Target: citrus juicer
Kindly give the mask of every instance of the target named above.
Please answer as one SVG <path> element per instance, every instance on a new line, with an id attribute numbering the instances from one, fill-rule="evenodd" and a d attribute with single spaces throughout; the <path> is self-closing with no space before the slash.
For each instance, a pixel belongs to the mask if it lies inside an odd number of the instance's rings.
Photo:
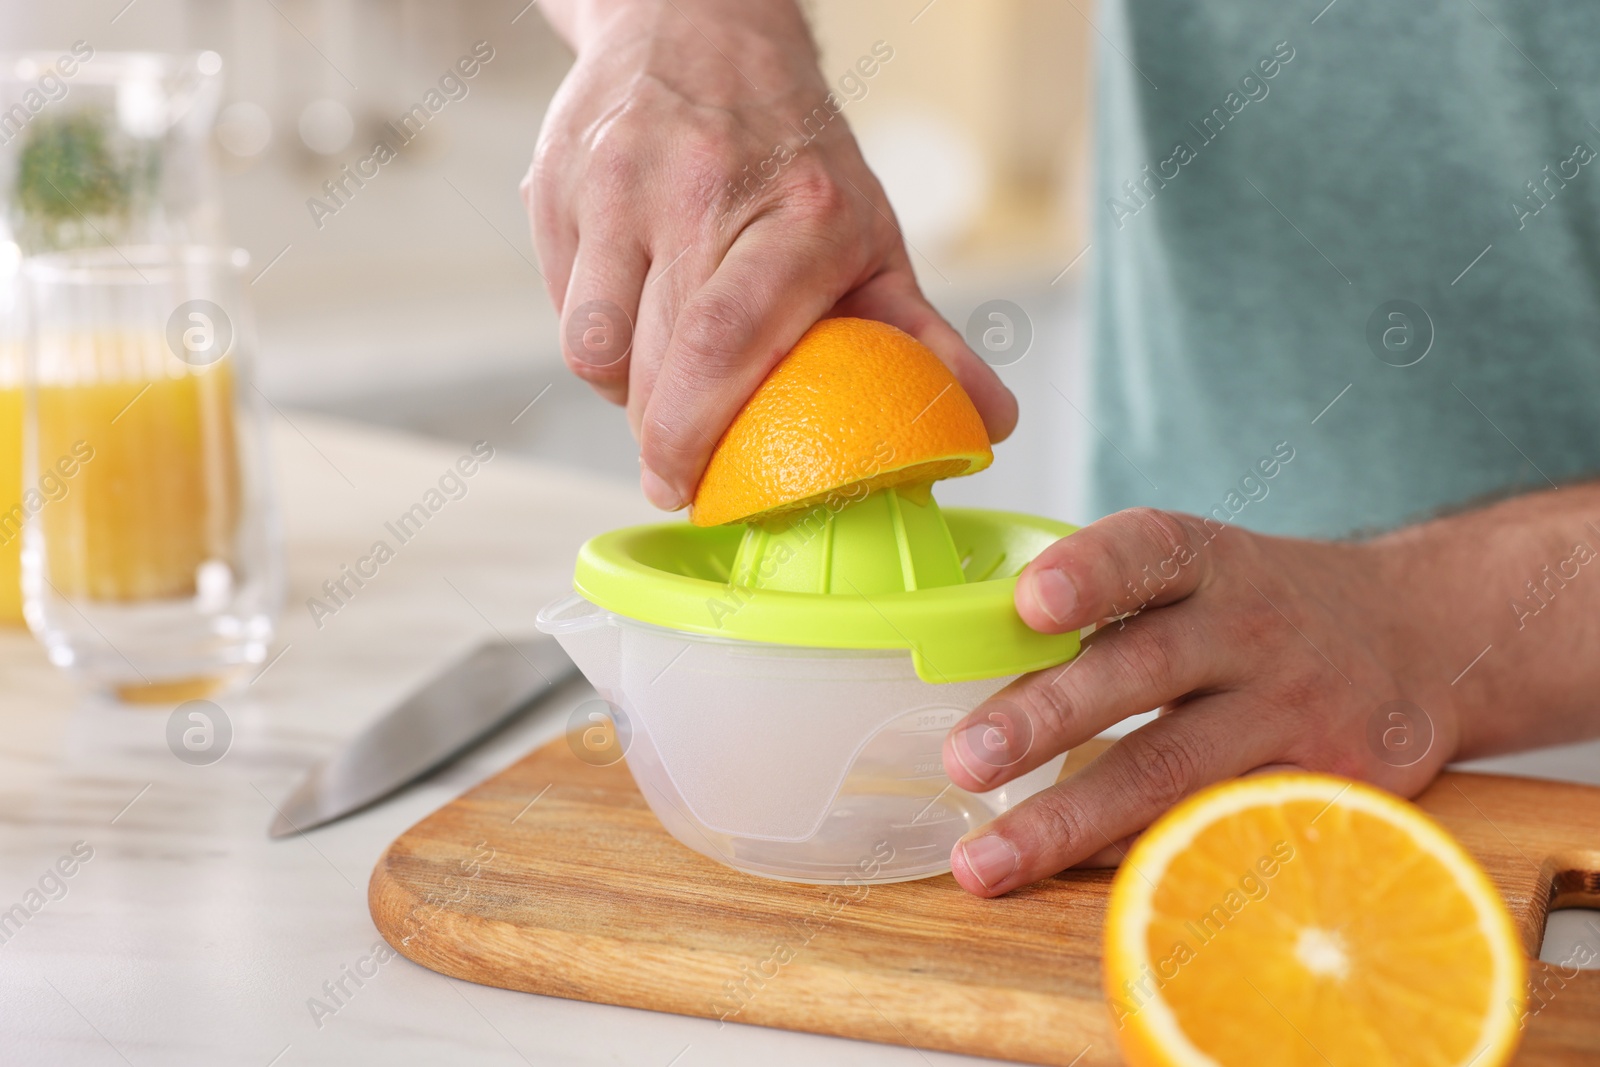
<path id="1" fill-rule="evenodd" d="M 610 706 L 618 737 L 626 741 L 626 762 L 649 806 L 679 842 L 751 875 L 814 883 L 875 883 L 914 879 L 949 871 L 951 849 L 961 836 L 1056 781 L 1064 754 L 986 794 L 955 788 L 942 769 L 942 742 L 952 726 L 1016 675 L 1066 662 L 1078 653 L 1078 634 L 1044 635 L 1026 627 L 1012 605 L 1018 571 L 1045 547 L 1076 528 L 1047 519 L 997 511 L 938 507 L 928 486 L 856 487 L 859 492 L 751 524 L 703 527 L 679 521 L 631 527 L 596 536 L 580 548 L 571 594 L 545 607 L 537 626 L 555 637 Z"/>

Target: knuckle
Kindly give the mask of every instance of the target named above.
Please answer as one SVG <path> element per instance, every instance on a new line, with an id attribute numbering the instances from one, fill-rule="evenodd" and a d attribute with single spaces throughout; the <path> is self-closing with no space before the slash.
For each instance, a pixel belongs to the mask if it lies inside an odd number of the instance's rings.
<path id="1" fill-rule="evenodd" d="M 1199 783 L 1203 761 L 1196 742 L 1176 731 L 1168 731 L 1144 738 L 1130 749 L 1128 768 L 1135 794 L 1147 798 L 1164 810 L 1188 795 Z M 1138 737 L 1136 732 L 1125 741 Z"/>
<path id="2" fill-rule="evenodd" d="M 584 290 L 609 289 L 613 283 L 604 276 L 575 276 L 569 286 L 561 333 L 563 361 L 580 378 L 587 381 L 612 382 L 628 375 L 633 338 L 632 318 L 626 310 L 608 300 L 587 298 Z"/>
<path id="3" fill-rule="evenodd" d="M 701 117 L 681 135 L 680 148 L 686 164 L 714 171 L 724 177 L 740 169 L 746 161 L 739 157 L 738 146 L 742 139 L 738 128 L 732 119 L 720 113 L 712 113 Z"/>
<path id="4" fill-rule="evenodd" d="M 717 207 L 736 189 L 748 192 L 748 184 L 753 182 L 763 154 L 731 117 L 721 112 L 709 112 L 697 115 L 675 133 L 675 141 L 671 148 L 670 175 L 675 187 L 689 205 L 701 205 L 707 210 Z"/>
<path id="5" fill-rule="evenodd" d="M 1071 790 L 1063 786 L 1056 786 L 1037 795 L 1034 802 L 1028 806 L 1029 813 L 1039 821 L 1044 838 L 1051 842 L 1093 848 L 1098 844 L 1107 843 L 1107 839 L 1094 828 L 1094 824 L 1081 799 Z"/>
<path id="6" fill-rule="evenodd" d="M 679 348 L 693 359 L 691 371 L 695 376 L 718 380 L 724 378 L 748 356 L 751 340 L 755 333 L 755 322 L 747 308 L 736 299 L 719 294 L 702 294 L 691 301 L 679 315 L 675 339 Z"/>
<path id="7" fill-rule="evenodd" d="M 1163 559 L 1174 556 L 1190 547 L 1190 526 L 1174 513 L 1150 507 L 1135 507 L 1122 513 L 1136 536 L 1135 543 L 1147 544 Z"/>
<path id="8" fill-rule="evenodd" d="M 741 154 L 740 147 L 749 145 L 755 139 L 731 109 L 713 106 L 703 106 L 686 100 L 673 90 L 652 78 L 642 78 L 637 85 L 635 95 L 639 105 L 632 110 L 644 129 L 660 132 L 664 122 L 670 126 L 679 160 L 698 161 L 724 168 Z"/>
<path id="9" fill-rule="evenodd" d="M 1157 636 L 1149 627 L 1135 624 L 1122 631 L 1109 633 L 1104 643 L 1113 667 L 1127 691 L 1148 695 L 1152 707 L 1167 697 L 1179 670 L 1178 656 L 1172 643 Z"/>
<path id="10" fill-rule="evenodd" d="M 1034 733 L 1057 736 L 1068 733 L 1080 717 L 1077 704 L 1062 685 L 1046 682 L 1028 686 L 1011 695 L 1022 711 L 1036 727 Z"/>
<path id="11" fill-rule="evenodd" d="M 645 150 L 633 123 L 622 118 L 607 124 L 596 133 L 590 146 L 587 178 L 608 187 L 625 189 L 630 188 L 638 182 Z"/>
<path id="12" fill-rule="evenodd" d="M 819 167 L 807 166 L 799 169 L 785 186 L 784 198 L 788 205 L 813 218 L 825 220 L 834 219 L 847 213 L 851 195 L 830 173 Z"/>
<path id="13" fill-rule="evenodd" d="M 688 424 L 684 418 L 653 412 L 644 417 L 641 428 L 641 455 L 648 466 L 659 474 L 666 474 L 691 467 L 697 459 L 696 447 L 699 440 L 693 432 L 684 429 Z M 659 391 L 652 404 L 659 400 Z"/>

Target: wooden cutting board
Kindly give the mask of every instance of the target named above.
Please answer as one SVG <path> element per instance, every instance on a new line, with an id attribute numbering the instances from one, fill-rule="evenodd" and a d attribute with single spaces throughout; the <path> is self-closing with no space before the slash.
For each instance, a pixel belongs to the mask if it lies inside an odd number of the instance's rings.
<path id="1" fill-rule="evenodd" d="M 1110 871 L 1072 872 L 989 902 L 964 894 L 950 876 L 856 889 L 783 883 L 740 874 L 681 846 L 662 829 L 622 764 L 593 768 L 558 739 L 430 815 L 393 842 L 372 873 L 368 902 L 377 928 L 397 951 L 428 968 L 475 983 L 570 998 L 1041 1064 L 1099 1067 L 1119 1063 L 1099 981 L 1100 942 Z M 1483 863 L 1510 903 L 1530 955 L 1536 958 L 1548 909 L 1573 904 L 1600 905 L 1600 788 L 1454 772 L 1443 776 L 1418 800 Z M 1530 1020 L 1517 1064 L 1562 1066 L 1600 1063 L 1600 974 L 1533 962 L 1532 975 L 1544 1005 Z M 1064 774 L 1089 761 L 1100 745 L 1075 751 Z"/>

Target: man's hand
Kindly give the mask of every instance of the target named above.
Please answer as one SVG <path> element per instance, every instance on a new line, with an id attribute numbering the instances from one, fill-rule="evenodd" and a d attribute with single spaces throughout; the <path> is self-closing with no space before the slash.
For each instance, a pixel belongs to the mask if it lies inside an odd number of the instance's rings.
<path id="1" fill-rule="evenodd" d="M 1600 491 L 1575 487 L 1416 527 L 1366 543 L 1332 543 L 1262 536 L 1190 516 L 1147 509 L 1119 512 L 1054 544 L 1023 570 L 1016 592 L 1016 609 L 1031 628 L 1056 634 L 1099 623 L 1075 662 L 1018 678 L 955 726 L 944 746 L 944 768 L 957 786 L 974 792 L 992 789 L 1130 716 L 1159 707 L 1161 716 L 1123 737 L 1083 770 L 968 835 L 951 853 L 956 880 L 976 895 L 995 896 L 1071 866 L 1117 864 L 1130 839 L 1178 800 L 1209 783 L 1269 767 L 1305 768 L 1367 780 L 1406 796 L 1416 795 L 1449 760 L 1600 734 L 1600 701 L 1595 701 L 1600 583 L 1600 528 L 1584 520 L 1600 513 Z M 1412 731 L 1416 752 L 1390 752 L 1385 739 L 1391 727 Z M 1571 575 L 1548 584 L 1545 564 Z M 1530 578 L 1545 592 L 1530 596 Z"/>
<path id="2" fill-rule="evenodd" d="M 818 71 L 815 50 L 793 0 L 550 0 L 545 12 L 578 51 L 578 59 L 551 105 L 523 191 L 550 296 L 561 311 L 566 364 L 605 398 L 624 405 L 641 448 L 642 488 L 655 505 L 672 510 L 689 502 L 715 442 L 774 364 L 817 319 L 836 314 L 887 321 L 924 341 L 955 373 L 975 403 L 994 441 L 1007 436 L 1016 420 L 1013 396 L 922 296 L 885 194 L 863 161 L 830 88 Z"/>

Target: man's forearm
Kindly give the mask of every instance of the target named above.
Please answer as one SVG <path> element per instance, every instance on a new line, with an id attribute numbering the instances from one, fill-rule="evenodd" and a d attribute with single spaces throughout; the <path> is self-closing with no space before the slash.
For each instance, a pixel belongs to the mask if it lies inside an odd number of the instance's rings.
<path id="1" fill-rule="evenodd" d="M 1460 711 L 1461 733 L 1458 757 L 1467 758 L 1600 735 L 1600 484 L 1583 484 L 1526 496 L 1402 530 L 1373 542 L 1387 561 L 1386 583 L 1398 602 L 1410 604 L 1390 636 L 1397 649 L 1430 650 L 1399 669 L 1409 672 L 1420 701 L 1449 702 Z"/>

